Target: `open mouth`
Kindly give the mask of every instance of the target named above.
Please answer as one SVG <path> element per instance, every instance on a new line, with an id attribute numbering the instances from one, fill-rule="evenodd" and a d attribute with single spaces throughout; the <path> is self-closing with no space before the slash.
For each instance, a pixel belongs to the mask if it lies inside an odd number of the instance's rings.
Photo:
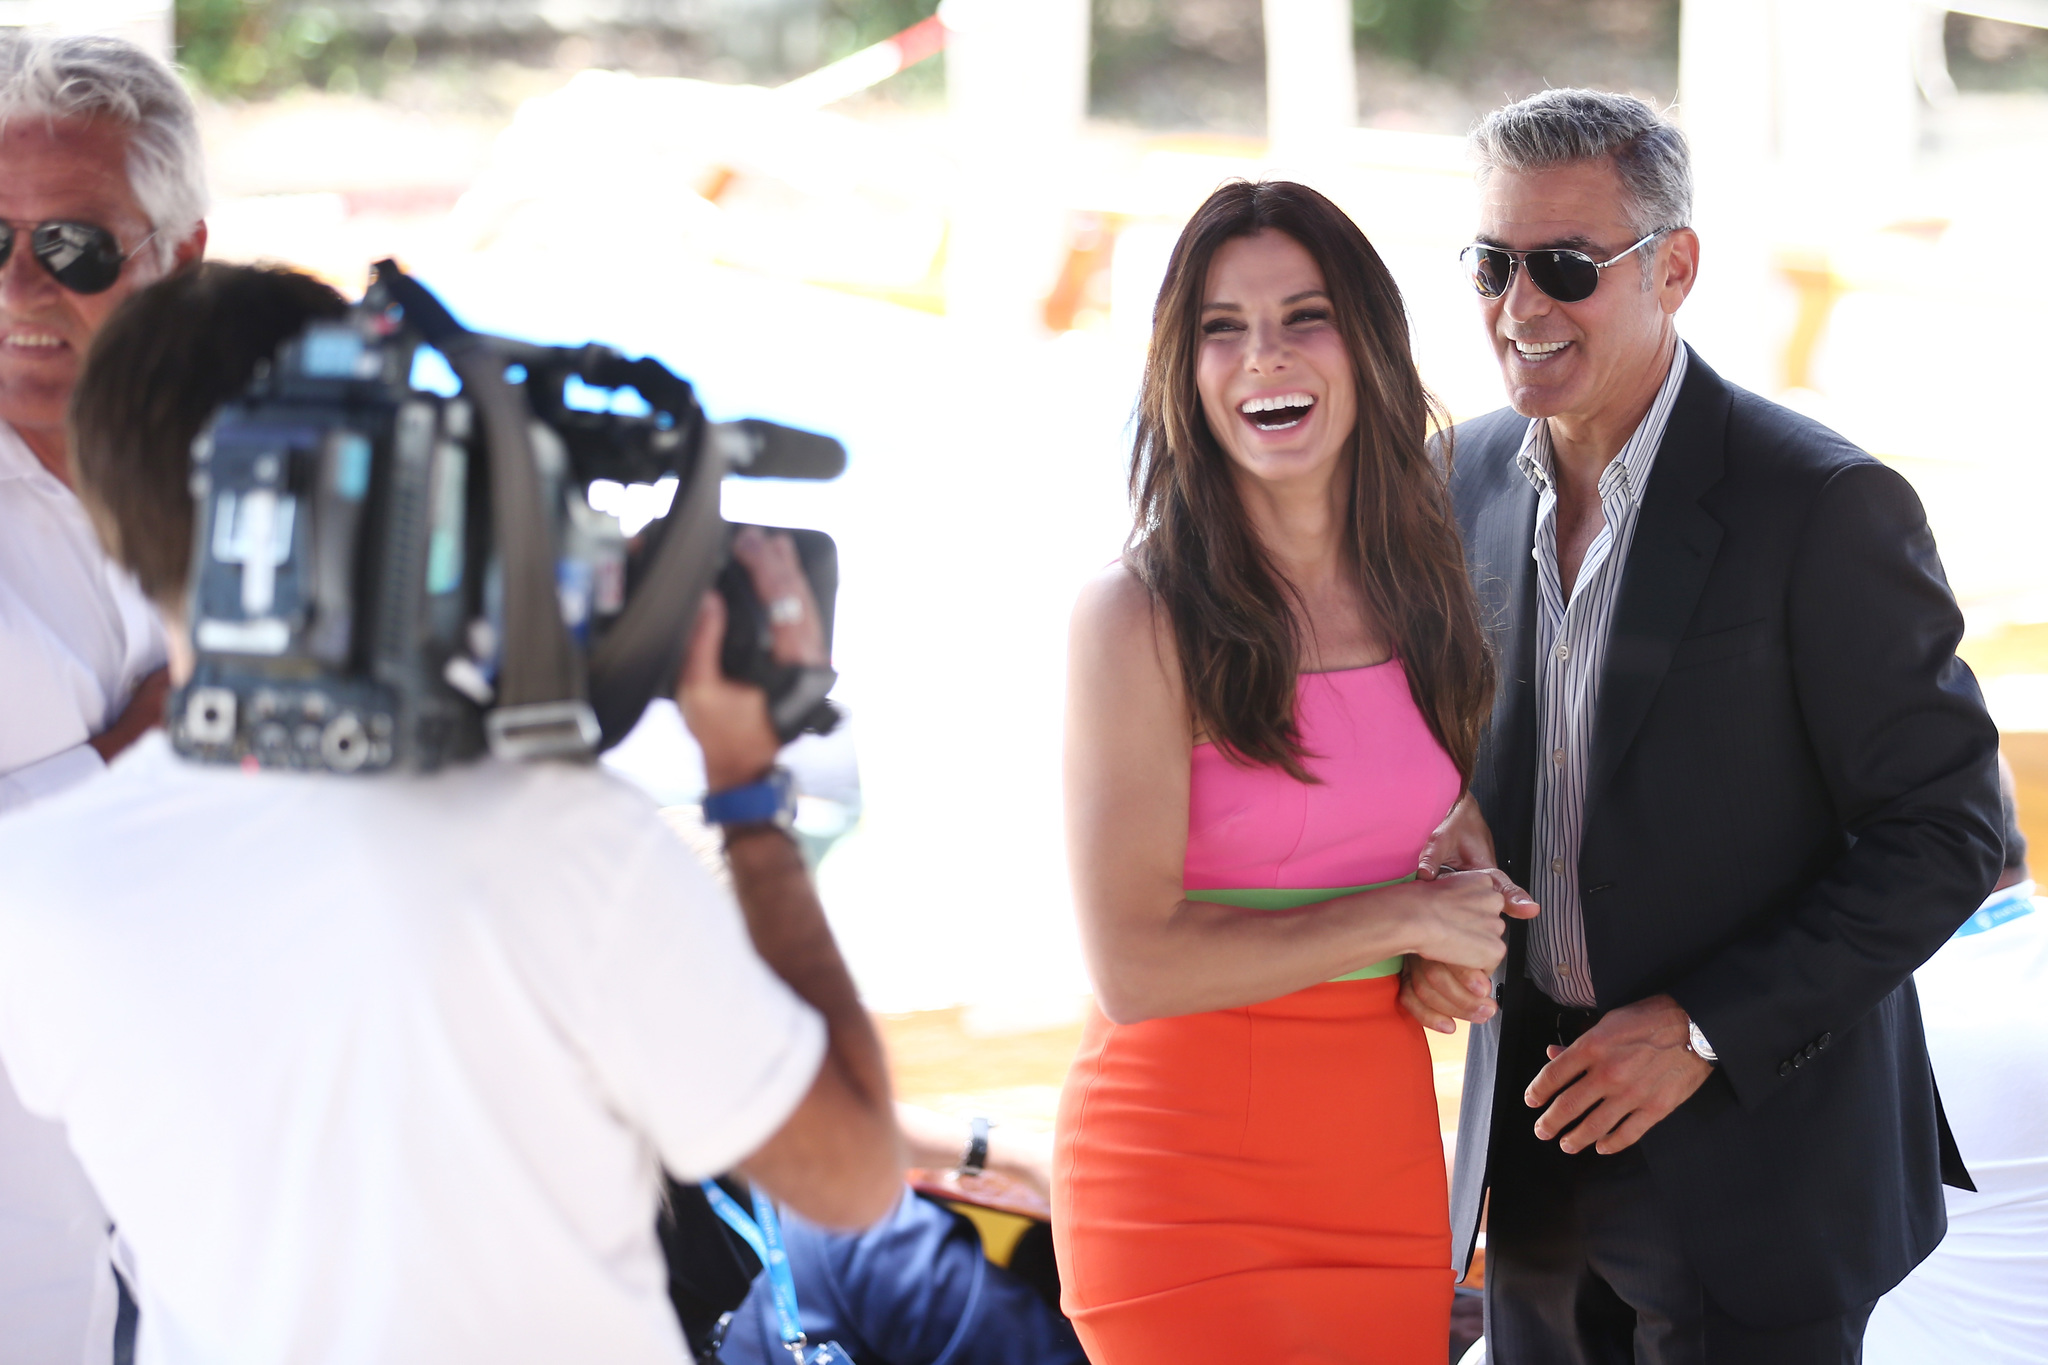
<path id="1" fill-rule="evenodd" d="M 1316 401 L 1313 396 L 1305 393 L 1291 393 L 1250 399 L 1240 405 L 1239 412 L 1248 422 L 1261 431 L 1281 431 L 1299 425 L 1311 411 Z"/>
<path id="2" fill-rule="evenodd" d="M 1568 341 L 1551 341 L 1547 342 L 1512 340 L 1513 347 L 1519 358 L 1526 362 L 1536 363 L 1544 361 L 1562 352 L 1572 344 Z"/>

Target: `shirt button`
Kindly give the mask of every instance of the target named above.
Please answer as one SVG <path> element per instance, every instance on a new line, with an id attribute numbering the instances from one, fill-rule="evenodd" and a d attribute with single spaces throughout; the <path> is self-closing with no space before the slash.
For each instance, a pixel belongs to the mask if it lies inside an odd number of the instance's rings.
<path id="1" fill-rule="evenodd" d="M 1552 758 L 1554 765 L 1561 767 L 1565 761 L 1565 752 L 1561 747 L 1553 750 Z"/>
<path id="2" fill-rule="evenodd" d="M 1572 974 L 1572 967 L 1569 961 L 1557 964 L 1556 969 L 1557 973 L 1561 976 L 1568 976 Z"/>
<path id="3" fill-rule="evenodd" d="M 1564 660 L 1568 658 L 1569 650 L 1567 645 L 1563 643 L 1558 643 L 1555 652 L 1558 660 Z"/>
<path id="4" fill-rule="evenodd" d="M 1554 857 L 1551 861 L 1550 867 L 1554 875 L 1562 875 L 1565 869 L 1564 859 L 1561 857 Z"/>

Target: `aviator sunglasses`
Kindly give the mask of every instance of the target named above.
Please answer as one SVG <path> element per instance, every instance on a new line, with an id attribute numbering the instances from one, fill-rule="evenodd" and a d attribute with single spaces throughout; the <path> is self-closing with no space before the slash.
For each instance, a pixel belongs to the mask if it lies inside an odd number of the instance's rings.
<path id="1" fill-rule="evenodd" d="M 102 292 L 115 285 L 126 262 L 158 234 L 152 232 L 132 251 L 124 252 L 112 231 L 94 224 L 70 221 L 45 221 L 28 230 L 30 252 L 43 269 L 59 284 L 74 293 L 88 295 Z M 0 267 L 4 267 L 15 246 L 21 229 L 10 223 L 0 222 Z"/>
<path id="2" fill-rule="evenodd" d="M 1486 299 L 1498 299 L 1508 291 L 1518 262 L 1538 289 L 1556 301 L 1567 303 L 1580 302 L 1595 293 L 1603 271 L 1619 262 L 1671 229 L 1657 229 L 1608 260 L 1597 262 L 1581 251 L 1559 248 L 1518 251 L 1474 242 L 1459 255 L 1477 292 Z"/>

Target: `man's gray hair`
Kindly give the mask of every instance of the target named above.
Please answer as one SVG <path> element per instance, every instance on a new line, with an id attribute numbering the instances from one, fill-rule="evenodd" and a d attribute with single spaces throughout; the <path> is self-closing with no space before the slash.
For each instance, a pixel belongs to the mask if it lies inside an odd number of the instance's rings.
<path id="1" fill-rule="evenodd" d="M 208 201 L 201 145 L 193 102 L 174 72 L 151 53 L 125 40 L 100 36 L 54 36 L 20 29 L 0 32 L 0 128 L 18 119 L 101 119 L 130 130 L 127 165 L 130 186 L 157 236 L 153 242 L 159 267 L 168 265 L 177 246 L 204 217 Z"/>
<path id="2" fill-rule="evenodd" d="M 1478 161 L 1478 177 L 1482 184 L 1493 170 L 1530 171 L 1576 162 L 1611 158 L 1627 194 L 1626 216 L 1637 238 L 1661 229 L 1690 226 L 1693 188 L 1688 146 L 1683 132 L 1646 101 L 1633 96 L 1582 89 L 1549 89 L 1491 112 L 1474 128 L 1469 141 Z"/>

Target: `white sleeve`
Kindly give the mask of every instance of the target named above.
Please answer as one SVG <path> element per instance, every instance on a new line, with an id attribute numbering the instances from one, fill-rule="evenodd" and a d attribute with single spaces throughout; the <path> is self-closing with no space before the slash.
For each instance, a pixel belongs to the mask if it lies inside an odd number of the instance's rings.
<path id="1" fill-rule="evenodd" d="M 5 815 L 78 784 L 103 771 L 106 765 L 98 753 L 89 743 L 80 743 L 0 776 L 0 815 Z"/>
<path id="2" fill-rule="evenodd" d="M 701 1180 L 732 1169 L 761 1148 L 781 1127 L 811 1088 L 826 1050 L 825 1023 L 756 955 L 738 906 L 673 833 L 658 824 L 648 811 L 651 834 L 627 862 L 584 988 L 586 1046 L 606 1088 L 628 1117 L 653 1143 L 670 1173 L 680 1180 Z"/>

